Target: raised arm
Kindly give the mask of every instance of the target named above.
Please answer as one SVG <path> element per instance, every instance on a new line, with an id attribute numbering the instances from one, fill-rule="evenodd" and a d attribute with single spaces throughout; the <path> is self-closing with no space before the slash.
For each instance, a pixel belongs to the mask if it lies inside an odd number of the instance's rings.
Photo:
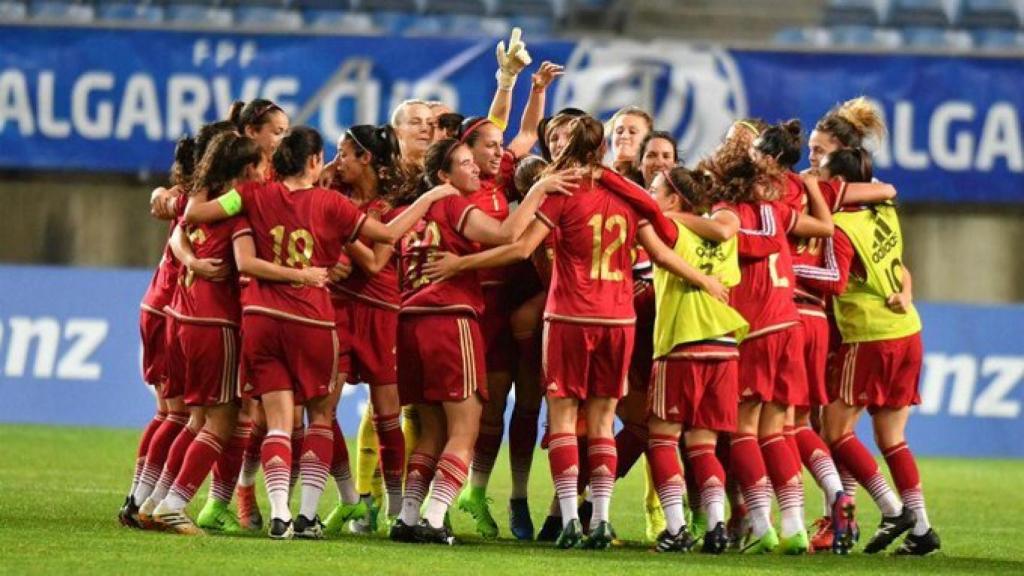
<path id="1" fill-rule="evenodd" d="M 654 264 L 667 270 L 674 275 L 709 293 L 713 297 L 723 302 L 727 302 L 729 291 L 719 280 L 700 271 L 691 265 L 660 240 L 660 238 L 650 226 L 642 226 L 637 233 L 637 239 L 647 252 Z"/>
<path id="2" fill-rule="evenodd" d="M 521 28 L 515 27 L 511 33 L 507 50 L 504 41 L 500 41 L 496 48 L 498 67 L 496 74 L 497 88 L 488 113 L 488 118 L 503 131 L 508 125 L 511 107 L 512 92 L 519 74 L 532 60 L 521 37 Z"/>
<path id="3" fill-rule="evenodd" d="M 327 268 L 311 267 L 299 269 L 277 265 L 257 257 L 253 238 L 248 234 L 239 234 L 233 240 L 233 250 L 237 268 L 240 273 L 266 281 L 291 283 L 317 287 L 324 287 L 328 280 Z"/>
<path id="4" fill-rule="evenodd" d="M 452 277 L 463 271 L 506 266 L 529 258 L 551 230 L 539 220 L 534 220 L 523 234 L 517 241 L 474 254 L 459 256 L 449 253 L 444 253 L 433 256 L 423 270 L 432 281 L 439 281 Z"/>
<path id="5" fill-rule="evenodd" d="M 538 126 L 544 114 L 547 88 L 556 78 L 562 75 L 564 70 L 562 66 L 545 61 L 540 68 L 532 77 L 532 88 L 520 124 L 519 131 L 514 139 L 506 146 L 517 158 L 527 155 L 536 143 L 538 138 Z"/>

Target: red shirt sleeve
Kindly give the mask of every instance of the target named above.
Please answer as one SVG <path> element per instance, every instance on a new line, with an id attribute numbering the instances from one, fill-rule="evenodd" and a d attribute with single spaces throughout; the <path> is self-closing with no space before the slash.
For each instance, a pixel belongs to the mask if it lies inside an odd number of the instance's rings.
<path id="1" fill-rule="evenodd" d="M 784 234 L 778 234 L 776 228 L 780 222 L 787 222 L 784 218 L 776 218 L 776 212 L 771 204 L 763 203 L 750 207 L 759 213 L 760 228 L 756 229 L 746 229 L 741 226 L 738 236 L 738 247 L 739 255 L 746 258 L 759 259 L 789 248 L 783 244 Z M 784 215 L 789 216 L 795 213 L 784 207 Z M 777 206 L 784 206 L 780 202 Z"/>
<path id="2" fill-rule="evenodd" d="M 848 236 L 841 229 L 836 228 L 833 238 L 825 238 L 822 246 L 824 267 L 804 265 L 794 265 L 794 274 L 809 288 L 826 295 L 838 295 L 844 292 L 848 283 L 850 274 L 856 259 L 856 252 Z"/>
<path id="3" fill-rule="evenodd" d="M 246 182 L 236 187 L 236 190 L 240 196 L 242 201 L 242 213 L 245 213 L 249 208 L 254 199 L 257 192 L 263 185 L 257 182 Z"/>
<path id="4" fill-rule="evenodd" d="M 238 237 L 246 235 L 251 235 L 252 231 L 250 223 L 246 217 L 242 216 L 236 216 L 232 218 L 231 236 L 233 240 Z"/>
<path id="5" fill-rule="evenodd" d="M 653 226 L 654 230 L 661 240 L 670 246 L 674 246 L 678 236 L 678 230 L 672 222 L 662 214 L 657 204 L 645 190 L 620 174 L 611 170 L 603 169 L 600 181 L 607 189 L 629 205 L 639 216 L 641 221 L 645 220 Z"/>
<path id="6" fill-rule="evenodd" d="M 820 180 L 819 185 L 824 201 L 832 212 L 837 212 L 841 207 L 845 190 L 845 182 L 839 179 L 833 179 L 829 180 Z"/>
<path id="7" fill-rule="evenodd" d="M 453 229 L 462 234 L 470 213 L 479 208 L 462 195 L 453 195 L 445 198 L 443 208 L 445 217 Z"/>
<path id="8" fill-rule="evenodd" d="M 345 243 L 351 242 L 358 238 L 359 232 L 367 216 L 349 199 L 338 193 L 324 189 L 324 195 L 327 200 L 327 220 L 331 225 L 339 227 L 345 239 Z"/>
<path id="9" fill-rule="evenodd" d="M 565 203 L 566 197 L 561 195 L 548 195 L 542 202 L 536 213 L 535 217 L 541 221 L 547 226 L 552 229 L 556 227 Z"/>

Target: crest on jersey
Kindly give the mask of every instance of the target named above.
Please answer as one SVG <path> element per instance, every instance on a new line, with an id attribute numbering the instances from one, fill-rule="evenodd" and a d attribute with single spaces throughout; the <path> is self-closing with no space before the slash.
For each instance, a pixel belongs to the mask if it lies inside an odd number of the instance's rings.
<path id="1" fill-rule="evenodd" d="M 719 145 L 735 118 L 747 117 L 748 111 L 745 91 L 736 63 L 728 52 L 716 48 L 692 46 L 676 42 L 659 41 L 644 43 L 625 41 L 604 42 L 586 40 L 579 43 L 566 63 L 566 74 L 556 85 L 553 111 L 570 106 L 590 111 L 603 120 L 609 119 L 619 108 L 630 105 L 638 106 L 652 114 L 656 129 L 671 132 L 679 142 L 681 158 L 690 166 Z"/>

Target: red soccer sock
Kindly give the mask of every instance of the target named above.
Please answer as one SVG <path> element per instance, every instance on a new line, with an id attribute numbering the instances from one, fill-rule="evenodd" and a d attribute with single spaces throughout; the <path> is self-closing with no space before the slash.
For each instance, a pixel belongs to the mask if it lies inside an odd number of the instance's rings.
<path id="1" fill-rule="evenodd" d="M 288 432 L 277 430 L 271 430 L 266 433 L 261 448 L 261 457 L 268 497 L 270 501 L 272 518 L 276 518 L 286 521 L 291 521 L 291 515 L 288 504 L 292 463 L 292 453 L 291 436 Z"/>
<path id="2" fill-rule="evenodd" d="M 335 481 L 341 501 L 349 504 L 358 501 L 358 494 L 355 488 L 350 466 L 349 454 L 346 440 L 336 418 L 332 422 L 332 452 L 330 470 L 330 474 Z"/>
<path id="3" fill-rule="evenodd" d="M 472 462 L 472 478 L 471 485 L 475 488 L 486 488 L 491 473 L 493 469 L 500 446 L 503 434 L 503 423 L 491 424 L 481 422 L 480 430 L 475 444 Z"/>
<path id="4" fill-rule="evenodd" d="M 915 513 L 917 520 L 914 533 L 918 535 L 925 533 L 930 526 L 927 515 L 919 473 L 914 456 L 905 441 L 883 451 L 886 462 L 904 505 Z"/>
<path id="5" fill-rule="evenodd" d="M 562 514 L 563 526 L 572 520 L 578 518 L 577 505 L 577 488 L 579 473 L 579 459 L 577 437 L 574 433 L 561 433 L 557 434 L 549 434 L 548 457 L 556 494 Z"/>
<path id="6" fill-rule="evenodd" d="M 327 479 L 330 473 L 335 447 L 333 425 L 325 425 L 315 424 L 308 427 L 304 436 L 300 466 L 302 483 L 300 514 L 310 519 L 314 518 L 317 514 L 319 501 L 326 485 Z"/>
<path id="7" fill-rule="evenodd" d="M 769 517 L 771 501 L 771 492 L 764 460 L 756 438 L 753 434 L 733 434 L 730 449 L 730 462 L 732 466 L 732 471 L 743 497 L 748 515 L 752 522 L 755 536 L 759 537 L 766 532 L 770 524 Z"/>
<path id="8" fill-rule="evenodd" d="M 688 446 L 686 453 L 689 464 L 688 469 L 692 469 L 695 485 L 695 490 L 699 490 L 699 498 L 700 505 L 708 516 L 707 526 L 709 530 L 713 529 L 718 522 L 724 522 L 725 498 L 725 472 L 723 467 L 716 456 L 716 446 L 711 444 Z M 698 492 L 694 492 L 694 499 L 698 500 L 696 496 Z"/>
<path id="9" fill-rule="evenodd" d="M 803 490 L 799 460 L 795 458 L 791 447 L 782 434 L 773 434 L 763 437 L 760 441 L 761 451 L 778 501 L 782 524 L 782 536 L 788 536 L 803 528 Z"/>
<path id="10" fill-rule="evenodd" d="M 389 515 L 394 516 L 400 511 L 402 495 L 402 478 L 405 465 L 405 438 L 402 432 L 399 413 L 389 415 L 382 415 L 374 414 L 373 421 L 379 443 L 380 466 L 386 490 L 388 495 Z"/>
<path id="11" fill-rule="evenodd" d="M 648 433 L 646 424 L 627 423 L 615 436 L 616 449 L 618 458 L 617 463 L 616 478 L 624 478 L 636 462 L 648 448 Z"/>
<path id="12" fill-rule="evenodd" d="M 219 458 L 223 448 L 219 439 L 214 435 L 204 428 L 188 446 L 180 471 L 175 478 L 170 493 L 178 501 L 170 508 L 179 511 L 194 498 L 196 492 Z M 230 499 L 230 490 L 227 495 Z"/>
<path id="13" fill-rule="evenodd" d="M 589 438 L 588 456 L 590 473 L 590 482 L 593 507 L 593 515 L 591 519 L 591 528 L 596 527 L 600 522 L 609 520 L 610 503 L 616 477 L 617 461 L 616 443 L 614 438 Z"/>
<path id="14" fill-rule="evenodd" d="M 165 497 L 183 465 L 188 448 L 197 436 L 197 432 L 186 426 L 178 435 L 170 449 L 163 470 L 150 498 L 157 502 L 161 501 Z"/>
<path id="15" fill-rule="evenodd" d="M 445 513 L 461 490 L 466 481 L 469 471 L 468 463 L 452 453 L 444 452 L 437 465 L 432 486 L 430 499 L 424 514 L 424 518 L 431 526 L 438 527 L 442 526 Z"/>
<path id="16" fill-rule="evenodd" d="M 513 499 L 526 498 L 530 471 L 537 439 L 539 412 L 522 408 L 518 398 L 509 423 L 509 456 L 512 481 L 512 489 L 510 497 Z"/>
<path id="17" fill-rule="evenodd" d="M 145 466 L 146 458 L 151 441 L 156 432 L 165 420 L 167 415 L 166 411 L 158 411 L 143 430 L 138 445 L 136 463 L 134 471 L 132 485 L 129 494 L 133 493 L 141 478 Z"/>
<path id="18" fill-rule="evenodd" d="M 783 429 L 783 436 L 789 449 L 790 449 L 794 459 L 799 464 L 801 461 L 801 455 L 798 443 L 796 437 L 796 431 L 795 426 L 785 425 Z"/>
<path id="19" fill-rule="evenodd" d="M 795 437 L 799 450 L 801 460 L 806 469 L 810 470 L 816 481 L 825 493 L 829 505 L 833 502 L 836 493 L 844 489 L 830 451 L 825 443 L 815 431 L 806 425 L 796 429 Z"/>
<path id="20" fill-rule="evenodd" d="M 171 446 L 188 421 L 190 415 L 186 412 L 170 412 L 151 438 L 146 455 L 146 461 L 138 484 L 133 492 L 133 497 L 137 505 L 141 505 L 145 499 L 149 497 L 158 481 L 163 470 Z"/>
<path id="21" fill-rule="evenodd" d="M 305 427 L 301 424 L 293 428 L 291 435 L 292 463 L 292 467 L 290 471 L 290 487 L 294 487 L 300 475 L 300 464 L 305 431 Z"/>
<path id="22" fill-rule="evenodd" d="M 210 497 L 215 500 L 226 504 L 230 503 L 243 464 L 244 456 L 251 434 L 252 423 L 247 422 L 236 425 L 231 437 L 214 466 L 210 491 Z"/>
<path id="23" fill-rule="evenodd" d="M 885 478 L 880 474 L 878 466 L 871 454 L 853 433 L 849 433 L 838 439 L 831 447 L 834 458 L 867 489 L 885 516 L 899 515 L 899 504 Z"/>
<path id="24" fill-rule="evenodd" d="M 406 525 L 413 526 L 419 522 L 421 506 L 425 499 L 437 467 L 437 459 L 432 455 L 422 452 L 414 452 L 409 457 L 400 517 Z"/>
<path id="25" fill-rule="evenodd" d="M 266 434 L 266 428 L 252 424 L 250 436 L 244 453 L 242 470 L 238 482 L 239 486 L 250 487 L 255 483 L 256 476 L 260 468 L 262 444 Z"/>
<path id="26" fill-rule="evenodd" d="M 684 473 L 678 454 L 679 437 L 674 435 L 667 435 L 651 434 L 648 440 L 647 458 L 650 464 L 653 483 L 666 518 L 666 526 L 670 533 L 676 534 L 685 523 L 683 513 L 683 500 L 685 484 L 683 477 Z"/>

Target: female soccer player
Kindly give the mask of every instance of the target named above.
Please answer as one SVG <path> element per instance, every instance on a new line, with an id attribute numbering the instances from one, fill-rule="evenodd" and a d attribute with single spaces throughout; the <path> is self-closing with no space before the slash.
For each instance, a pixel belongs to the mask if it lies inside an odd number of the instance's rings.
<path id="1" fill-rule="evenodd" d="M 333 310 L 328 292 L 319 288 L 256 280 L 250 287 L 242 317 L 243 349 L 251 389 L 242 392 L 261 399 L 269 428 L 262 447 L 262 460 L 272 512 L 270 538 L 281 539 L 292 537 L 319 538 L 323 533 L 316 511 L 333 457 L 333 413 L 330 395 L 336 385 L 338 354 Z M 206 201 L 201 192 L 189 202 L 184 219 L 190 224 L 210 223 L 244 212 L 251 222 L 257 257 L 294 268 L 327 267 L 338 261 L 343 243 L 353 240 L 361 233 L 373 241 L 392 243 L 424 214 L 430 203 L 448 191 L 430 194 L 387 225 L 366 218 L 349 200 L 332 191 L 317 187 L 323 164 L 323 140 L 315 130 L 303 126 L 290 131 L 274 154 L 274 168 L 281 181 L 241 186 L 215 200 Z M 303 441 L 301 467 L 303 482 L 300 512 L 293 526 L 288 497 L 292 455 L 290 429 L 294 420 L 293 405 L 305 405 L 310 425 Z"/>
<path id="2" fill-rule="evenodd" d="M 571 197 L 555 197 L 547 200 L 522 238 L 512 245 L 461 258 L 439 258 L 429 268 L 436 277 L 447 277 L 462 270 L 500 266 L 529 257 L 551 231 L 555 230 L 555 266 L 546 310 L 543 364 L 550 418 L 549 457 L 562 512 L 563 530 L 555 545 L 561 548 L 575 547 L 606 548 L 614 536 L 607 517 L 616 468 L 616 454 L 612 431 L 616 402 L 626 392 L 626 373 L 632 348 L 633 324 L 631 263 L 627 249 L 637 234 L 638 219 L 631 207 L 605 187 L 603 170 L 582 183 Z M 604 136 L 602 124 L 589 116 L 575 119 L 568 144 L 552 166 L 552 173 L 568 170 L 599 171 Z M 590 533 L 585 541 L 577 512 L 578 455 L 576 441 L 577 410 L 581 403 L 585 408 L 587 422 L 592 495 L 594 507 Z M 658 263 L 712 291 L 723 295 L 724 291 L 717 281 L 696 271 L 675 254 Z M 659 243 L 655 233 L 643 225 L 639 232 L 643 244 Z M 608 170 L 609 178 L 617 177 Z"/>
<path id="3" fill-rule="evenodd" d="M 635 170 L 634 160 L 638 157 L 641 144 L 649 133 L 653 130 L 653 119 L 649 113 L 636 106 L 627 106 L 617 111 L 608 122 L 608 130 L 610 139 L 612 160 L 611 164 L 614 169 L 636 181 L 641 179 Z"/>
<path id="4" fill-rule="evenodd" d="M 906 442 L 905 432 L 910 406 L 919 403 L 918 384 L 922 362 L 921 321 L 903 287 L 902 234 L 895 207 L 888 203 L 869 206 L 845 208 L 834 216 L 838 230 L 834 242 L 838 280 L 817 285 L 834 295 L 834 312 L 842 340 L 837 357 L 839 369 L 830 374 L 830 387 L 836 398 L 825 410 L 824 431 L 836 459 L 867 488 L 883 513 L 879 528 L 864 549 L 868 554 L 882 551 L 903 533 L 910 531 L 896 554 L 924 556 L 941 548 L 940 539 L 928 521 L 918 468 Z M 837 150 L 822 158 L 818 168 L 824 175 L 838 177 L 849 182 L 869 182 L 873 179 L 870 154 L 862 148 Z M 865 406 L 872 418 L 877 446 L 882 453 L 902 499 L 902 506 L 879 472 L 873 458 L 854 433 L 856 423 Z"/>
<path id="5" fill-rule="evenodd" d="M 276 179 L 272 157 L 289 127 L 289 120 L 287 115 L 280 106 L 269 100 L 263 99 L 255 99 L 247 103 L 238 101 L 233 104 L 229 113 L 229 121 L 235 125 L 239 134 L 247 136 L 256 142 L 261 152 L 261 166 L 260 170 L 261 178 L 265 181 L 271 181 Z"/>

